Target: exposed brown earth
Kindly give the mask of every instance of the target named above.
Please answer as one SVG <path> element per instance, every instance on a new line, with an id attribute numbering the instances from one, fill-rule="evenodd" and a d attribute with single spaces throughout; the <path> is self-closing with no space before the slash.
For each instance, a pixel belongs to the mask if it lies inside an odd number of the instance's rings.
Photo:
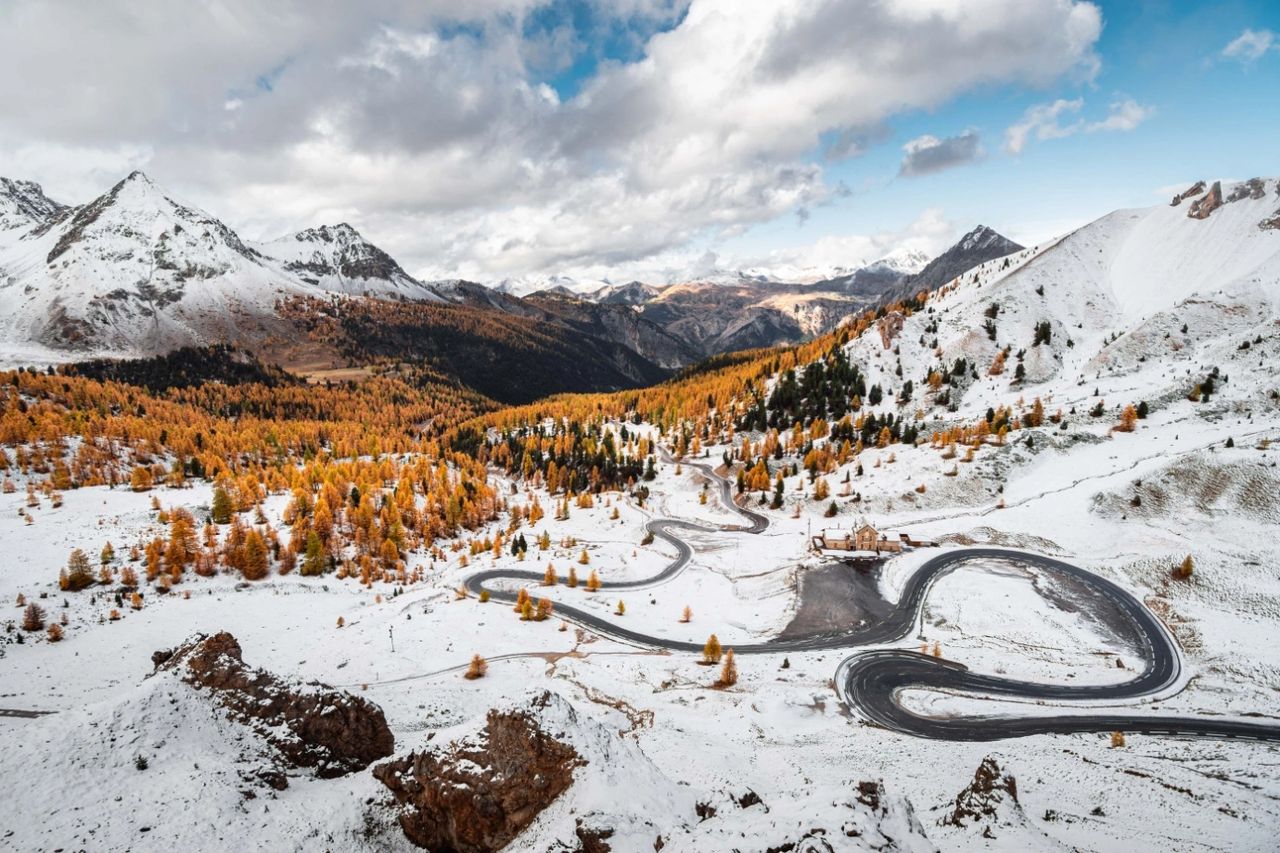
<path id="1" fill-rule="evenodd" d="M 535 716 L 537 707 L 550 701 L 550 693 L 544 693 L 527 709 L 488 712 L 486 726 L 474 742 L 453 743 L 444 749 L 414 753 L 377 765 L 372 774 L 386 785 L 403 808 L 398 819 L 409 841 L 426 849 L 456 851 L 460 853 L 492 853 L 505 847 L 572 783 L 574 769 L 584 762 L 573 747 L 543 730 Z"/>
<path id="2" fill-rule="evenodd" d="M 240 645 L 230 633 L 222 632 L 212 635 L 197 635 L 177 648 L 155 652 L 152 657 L 156 672 L 171 671 L 193 687 L 208 691 L 236 719 L 256 730 L 294 766 L 315 768 L 317 777 L 332 778 L 363 769 L 376 760 L 392 754 L 395 742 L 381 709 L 368 701 L 315 682 L 305 684 L 288 682 L 265 670 L 250 667 L 243 662 Z"/>

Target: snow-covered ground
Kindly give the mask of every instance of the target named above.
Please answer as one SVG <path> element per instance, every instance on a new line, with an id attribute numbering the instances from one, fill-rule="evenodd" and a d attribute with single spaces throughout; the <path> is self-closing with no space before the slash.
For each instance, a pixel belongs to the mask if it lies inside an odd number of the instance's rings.
<path id="1" fill-rule="evenodd" d="M 463 579 L 481 568 L 598 572 L 605 581 L 651 577 L 675 555 L 669 543 L 641 544 L 647 520 L 672 516 L 712 526 L 738 522 L 694 468 L 661 463 L 646 505 L 612 492 L 556 521 L 557 495 L 538 495 L 547 517 L 522 531 L 531 545 L 525 558 L 445 549 L 446 561 L 410 554 L 426 577 L 394 596 L 395 585 L 290 575 L 241 586 L 233 576 L 189 577 L 137 611 L 100 592 L 59 593 L 56 575 L 76 546 L 94 559 L 109 540 L 119 556 L 162 531 L 151 498 L 207 515 L 211 489 L 75 490 L 28 508 L 24 482 L 0 499 L 0 597 L 17 623 L 19 593 L 68 623 L 59 644 L 6 625 L 0 637 L 0 709 L 55 711 L 37 719 L 0 716 L 0 846 L 13 849 L 204 849 L 233 843 L 266 850 L 409 849 L 380 788 L 367 771 L 327 782 L 300 775 L 280 793 L 244 781 L 262 746 L 179 682 L 151 673 L 151 654 L 200 631 L 230 630 L 249 661 L 283 676 L 318 680 L 358 693 L 383 707 L 402 753 L 476 732 L 489 708 L 518 706 L 543 689 L 561 696 L 552 713 L 590 762 L 572 787 L 538 817 L 511 849 L 575 849 L 575 821 L 614 829 L 614 851 L 675 851 L 852 850 L 1273 850 L 1280 823 L 1280 749 L 1272 744 L 1133 736 L 1114 749 L 1107 734 L 1043 736 L 985 744 L 923 741 L 869 726 L 841 704 L 832 679 L 847 650 L 740 656 L 737 685 L 715 690 L 716 671 L 689 655 L 656 652 L 601 638 L 555 619 L 522 623 L 508 606 L 455 595 Z M 829 520 L 805 473 L 785 478 L 783 508 L 770 511 L 765 533 L 687 532 L 696 554 L 687 569 L 666 583 L 617 595 L 564 587 L 530 589 L 654 636 L 699 643 L 714 631 L 726 647 L 779 634 L 803 607 L 805 584 L 822 562 L 807 550 L 811 532 L 863 522 L 938 540 L 943 548 L 983 543 L 1050 554 L 1096 572 L 1134 593 L 1162 619 L 1183 650 L 1183 678 L 1171 692 L 1125 711 L 1277 718 L 1280 665 L 1272 640 L 1280 629 L 1280 447 L 1276 235 L 1251 224 L 1275 206 L 1271 181 L 1266 199 L 1233 201 L 1206 221 L 1187 220 L 1184 207 L 1114 214 L 1053 244 L 990 263 L 908 319 L 891 349 L 874 329 L 846 346 L 854 362 L 891 397 L 902 377 L 915 379 L 923 431 L 973 423 L 990 406 L 1025 411 L 1036 396 L 1067 419 L 985 442 L 968 463 L 928 444 L 871 449 L 825 476 L 839 511 Z M 1141 660 L 1128 636 L 1081 592 L 1050 577 L 996 561 L 968 564 L 933 584 L 918 631 L 900 646 L 930 649 L 980 672 L 1081 685 L 1123 680 Z M 940 821 L 988 754 L 1017 779 L 1018 803 L 1003 803 L 995 818 L 960 828 Z M 1041 708 L 912 690 L 907 706 L 934 714 L 1030 714 Z M 1210 261 L 1179 267 L 1188 278 L 1164 289 L 1135 258 L 1191 252 L 1205 226 L 1215 229 Z M 923 373 L 964 356 L 979 376 L 953 389 L 954 412 L 926 397 Z M 929 550 L 889 559 L 873 583 L 892 602 Z M 995 350 L 1026 348 L 1024 385 L 986 372 Z M 1119 405 L 1144 401 L 1151 407 L 1132 433 L 1113 432 Z M 1221 371 L 1210 401 L 1186 398 L 1214 366 Z M 468 682 L 461 672 L 474 653 L 489 659 L 488 677 Z M 1196 565 L 1190 580 L 1175 580 L 1170 571 L 1190 553 Z M 982 328 L 991 301 L 1000 302 L 994 341 Z M 1050 321 L 1051 344 L 1031 345 L 1034 325 Z M 271 525 L 281 527 L 282 497 L 263 506 Z M 878 806 L 859 782 L 884 784 Z M 505 530 L 505 517 L 467 539 Z M 716 463 L 728 447 L 707 446 L 707 460 Z M 540 551 L 534 538 L 545 529 L 553 545 Z"/>
<path id="2" fill-rule="evenodd" d="M 193 839 L 162 816 L 184 807 L 264 849 L 308 849 L 320 839 L 346 847 L 406 845 L 388 814 L 373 807 L 375 825 L 365 837 L 363 799 L 382 795 L 367 773 L 329 782 L 300 777 L 285 791 L 244 800 L 234 771 L 253 750 L 236 727 L 197 705 L 186 685 L 149 679 L 150 654 L 201 630 L 235 633 L 253 665 L 358 691 L 384 708 L 403 754 L 434 736 L 472 731 L 486 712 L 548 687 L 598 723 L 622 731 L 648 763 L 636 770 L 652 796 L 710 803 L 718 816 L 701 822 L 691 813 L 657 816 L 675 850 L 763 849 L 824 827 L 833 849 L 867 849 L 840 828 L 873 820 L 856 798 L 856 782 L 883 779 L 899 820 L 945 848 L 1268 849 L 1280 814 L 1275 746 L 1137 738 L 1115 751 L 1103 735 L 1041 737 L 985 745 L 922 742 L 863 725 L 842 708 L 830 682 L 844 651 L 745 656 L 733 690 L 710 689 L 715 673 L 690 656 L 633 649 L 558 622 L 523 623 L 505 606 L 455 598 L 465 575 L 489 567 L 598 571 L 604 579 L 635 579 L 657 572 L 674 554 L 661 540 L 641 547 L 644 521 L 673 515 L 712 524 L 736 521 L 711 497 L 701 504 L 702 474 L 664 464 L 644 509 L 618 493 L 533 526 L 554 540 L 546 552 L 532 544 L 526 560 L 482 554 L 462 568 L 454 555 L 400 595 L 332 578 L 277 577 L 237 590 L 236 577 L 193 577 L 114 622 L 99 620 L 114 603 L 102 595 L 57 592 L 56 575 L 73 546 L 95 555 L 109 539 L 119 552 L 161 531 L 150 501 L 207 512 L 208 487 L 136 493 L 99 488 L 75 490 L 28 510 L 25 489 L 0 497 L 0 541 L 14 545 L 0 572 L 0 601 L 22 594 L 69 620 L 65 640 L 53 645 L 38 635 L 2 645 L 0 707 L 58 712 L 39 719 L 0 718 L 0 785 L 11 808 L 0 832 L 15 849 L 67 846 L 146 849 Z M 913 494 L 867 516 L 877 524 L 960 541 L 990 541 L 1059 554 L 1121 583 L 1175 619 L 1191 673 L 1186 689 L 1157 705 L 1166 712 L 1272 714 L 1280 670 L 1268 639 L 1280 624 L 1272 524 L 1212 503 L 1192 513 L 1180 506 L 1129 519 L 1109 501 L 1172 470 L 1272 472 L 1276 451 L 1220 445 L 1239 425 L 1202 423 L 1187 402 L 1188 415 L 1145 421 L 1140 432 L 1082 445 L 1067 465 L 1053 449 L 985 448 L 999 464 L 964 466 L 974 494 L 1003 481 L 1008 507 L 942 505 L 943 466 L 931 448 L 898 449 L 896 461 L 851 477 L 863 494 Z M 1096 682 L 1121 679 L 1138 658 L 1123 637 L 1056 595 L 1045 580 L 996 564 L 975 564 L 941 578 L 931 591 L 917 643 L 939 643 L 944 656 L 980 670 L 1036 679 Z M 798 604 L 797 586 L 815 559 L 805 551 L 808 532 L 828 523 L 805 491 L 804 474 L 787 481 L 788 500 L 763 535 L 717 532 L 689 534 L 697 552 L 690 566 L 670 583 L 625 594 L 627 626 L 666 638 L 699 641 L 715 631 L 726 645 L 767 637 L 785 626 Z M 938 819 L 987 753 L 1018 779 L 1022 814 L 991 832 L 940 825 Z M 522 836 L 520 849 L 541 849 L 571 835 L 574 816 L 614 814 L 585 784 L 571 789 Z M 530 591 L 612 615 L 616 597 L 560 587 Z M 648 849 L 652 825 L 619 819 L 614 850 Z M 889 561 L 880 585 L 890 599 L 927 551 Z M 973 712 L 976 700 L 910 695 L 907 704 L 934 713 Z M 1193 583 L 1171 582 L 1167 570 L 1188 551 L 1198 559 Z M 466 682 L 460 670 L 476 652 L 489 658 L 489 677 Z M 1027 713 L 1027 709 L 977 701 L 981 713 Z M 733 800 L 751 790 L 764 802 L 744 809 Z M 59 781 L 70 775 L 97 779 L 67 791 Z M 1185 452 L 1149 458 L 1149 448 L 1167 444 Z M 147 754 L 151 768 L 135 770 L 135 754 Z M 921 480 L 932 487 L 922 496 L 906 487 Z M 857 509 L 846 504 L 838 521 L 847 525 Z M 690 624 L 677 621 L 686 604 L 695 612 Z M 265 506 L 276 525 L 282 501 Z"/>

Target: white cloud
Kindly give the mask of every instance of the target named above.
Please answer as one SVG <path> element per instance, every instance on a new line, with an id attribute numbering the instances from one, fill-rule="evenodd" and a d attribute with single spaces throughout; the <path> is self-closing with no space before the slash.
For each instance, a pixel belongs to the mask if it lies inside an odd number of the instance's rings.
<path id="1" fill-rule="evenodd" d="M 1077 0 L 987 0 L 971 3 L 907 0 L 623 0 L 592 4 L 611 31 L 635 39 L 635 55 L 601 63 L 595 74 L 561 100 L 545 83 L 593 40 L 568 22 L 530 36 L 524 24 L 541 0 L 313 2 L 231 0 L 193 7 L 152 0 L 52 3 L 12 0 L 0 35 L 0 161 L 16 176 L 41 180 L 66 201 L 83 201 L 119 177 L 101 175 L 102 164 L 144 168 L 175 193 L 221 215 L 251 239 L 342 217 L 354 222 L 418 274 L 493 277 L 624 263 L 666 254 L 822 203 L 840 191 L 826 182 L 819 150 L 844 157 L 882 139 L 884 126 L 899 112 L 934 108 L 976 87 L 1000 84 L 1043 86 L 1069 75 L 1086 78 L 1096 70 L 1101 14 L 1094 4 Z"/>
<path id="2" fill-rule="evenodd" d="M 1131 131 L 1148 119 L 1154 116 L 1156 111 L 1154 107 L 1141 105 L 1132 99 L 1116 100 L 1110 105 L 1108 114 L 1104 119 L 1087 124 L 1084 128 L 1086 132 L 1109 131 Z"/>
<path id="3" fill-rule="evenodd" d="M 1027 110 L 1020 121 L 1006 129 L 1005 138 L 1005 148 L 1009 153 L 1018 154 L 1023 150 L 1029 137 L 1042 141 L 1071 135 L 1079 129 L 1079 122 L 1064 125 L 1060 123 L 1060 118 L 1065 115 L 1075 115 L 1083 106 L 1083 99 L 1079 98 L 1073 100 L 1059 99 L 1049 104 L 1034 105 Z"/>
<path id="4" fill-rule="evenodd" d="M 1271 31 L 1266 29 L 1260 30 L 1245 29 L 1241 34 L 1226 45 L 1220 53 L 1224 58 L 1233 59 L 1245 64 L 1258 60 L 1275 46 L 1275 34 Z"/>
<path id="5" fill-rule="evenodd" d="M 970 129 L 956 136 L 940 139 L 931 135 L 924 135 L 908 141 L 903 148 L 905 155 L 900 165 L 899 174 L 903 176 L 920 176 L 934 173 L 981 159 L 984 154 L 977 131 Z"/>
<path id="6" fill-rule="evenodd" d="M 1030 139 L 1041 141 L 1067 137 L 1082 132 L 1089 133 L 1105 131 L 1131 131 L 1156 114 L 1155 107 L 1141 105 L 1129 97 L 1112 101 L 1105 117 L 1089 122 L 1079 116 L 1084 106 L 1083 97 L 1070 100 L 1063 99 L 1030 107 L 1019 121 L 1007 128 L 1005 134 L 1005 150 L 1013 155 L 1021 153 Z"/>

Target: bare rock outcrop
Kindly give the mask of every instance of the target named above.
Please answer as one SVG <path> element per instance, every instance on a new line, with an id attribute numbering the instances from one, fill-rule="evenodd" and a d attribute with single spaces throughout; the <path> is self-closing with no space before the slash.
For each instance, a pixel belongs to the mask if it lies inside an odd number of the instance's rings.
<path id="1" fill-rule="evenodd" d="M 904 315 L 900 312 L 894 311 L 883 316 L 877 322 L 877 329 L 880 335 L 883 347 L 886 351 L 892 347 L 893 342 L 903 329 L 905 320 Z"/>
<path id="2" fill-rule="evenodd" d="M 419 847 L 463 853 L 488 853 L 504 848 L 572 783 L 575 768 L 585 763 L 573 746 L 544 731 L 537 715 L 538 704 L 552 701 L 549 693 L 543 693 L 531 707 L 489 711 L 484 729 L 477 735 L 439 750 L 418 752 L 377 765 L 372 774 L 386 785 L 403 808 L 398 819 L 408 839 Z"/>
<path id="3" fill-rule="evenodd" d="M 1176 207 L 1181 204 L 1182 201 L 1200 194 L 1205 190 L 1206 183 L 1202 180 L 1197 182 L 1186 190 L 1174 196 L 1171 202 L 1171 206 Z"/>
<path id="4" fill-rule="evenodd" d="M 1215 181 L 1209 191 L 1192 203 L 1188 211 L 1187 217 L 1200 220 L 1207 219 L 1212 212 L 1223 205 L 1221 182 Z"/>
<path id="5" fill-rule="evenodd" d="M 1256 177 L 1236 185 L 1226 199 L 1227 204 L 1246 199 L 1259 200 L 1265 196 L 1265 181 L 1261 178 Z"/>
<path id="6" fill-rule="evenodd" d="M 1272 216 L 1259 222 L 1259 228 L 1262 230 L 1280 230 L 1280 208 Z"/>
<path id="7" fill-rule="evenodd" d="M 394 738 L 379 707 L 363 699 L 316 682 L 305 683 L 286 681 L 265 670 L 245 665 L 239 644 L 230 633 L 222 632 L 212 635 L 198 634 L 175 649 L 158 651 L 151 656 L 156 672 L 170 671 L 192 686 L 209 692 L 233 717 L 256 731 L 294 766 L 315 768 L 317 777 L 332 778 L 360 770 L 394 752 Z"/>
<path id="8" fill-rule="evenodd" d="M 929 840 L 909 801 L 904 797 L 891 795 L 886 790 L 882 781 L 860 781 L 856 787 L 856 799 L 848 804 L 854 808 L 853 815 L 841 826 L 841 834 L 847 838 L 858 839 L 868 850 L 937 850 Z"/>
<path id="9" fill-rule="evenodd" d="M 607 842 L 614 834 L 614 830 L 607 828 L 595 828 L 587 826 L 579 817 L 576 822 L 575 831 L 579 844 L 577 853 L 612 853 L 612 846 Z"/>
<path id="10" fill-rule="evenodd" d="M 956 797 L 951 811 L 940 819 L 941 824 L 963 827 L 971 823 L 993 821 L 997 819 L 1002 806 L 1009 804 L 1017 808 L 1018 798 L 1016 781 L 1013 776 L 1003 773 L 994 757 L 987 755 L 979 765 L 972 781 Z"/>

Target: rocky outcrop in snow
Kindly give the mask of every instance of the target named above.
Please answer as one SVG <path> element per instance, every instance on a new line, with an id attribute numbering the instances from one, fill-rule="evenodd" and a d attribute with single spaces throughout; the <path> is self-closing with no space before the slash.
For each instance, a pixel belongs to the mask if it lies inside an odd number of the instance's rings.
<path id="1" fill-rule="evenodd" d="M 579 846 L 577 853 L 612 853 L 612 847 L 607 840 L 613 836 L 614 831 L 610 829 L 595 829 L 587 826 L 579 819 L 575 827 L 575 834 L 578 838 Z"/>
<path id="2" fill-rule="evenodd" d="M 1261 178 L 1256 177 L 1236 185 L 1227 197 L 1225 202 L 1232 203 L 1247 198 L 1255 200 L 1262 199 L 1265 194 L 1265 181 Z"/>
<path id="3" fill-rule="evenodd" d="M 1221 182 L 1215 182 L 1207 193 L 1192 203 L 1187 214 L 1189 218 L 1201 220 L 1206 219 L 1223 204 Z"/>
<path id="4" fill-rule="evenodd" d="M 662 773 L 632 738 L 619 735 L 630 726 L 623 713 L 608 707 L 601 717 L 585 713 L 556 692 L 540 691 L 506 702 L 427 747 L 376 766 L 373 775 L 390 788 L 401 809 L 399 819 L 404 832 L 413 843 L 462 852 L 496 850 L 513 841 L 510 849 L 562 849 L 564 840 L 576 837 L 583 851 L 651 850 L 660 835 L 669 850 L 700 850 L 692 835 L 700 830 L 695 807 L 699 791 Z"/>
<path id="5" fill-rule="evenodd" d="M 902 331 L 904 324 L 904 315 L 900 312 L 896 311 L 885 315 L 877 321 L 877 329 L 880 335 L 883 347 L 886 351 L 891 348 L 894 340 Z"/>
<path id="6" fill-rule="evenodd" d="M 1186 190 L 1175 195 L 1172 200 L 1170 206 L 1176 207 L 1180 205 L 1182 201 L 1195 196 L 1203 192 L 1206 186 L 1205 181 L 1198 181 Z"/>
<path id="7" fill-rule="evenodd" d="M 856 804 L 863 808 L 855 809 L 853 816 L 842 825 L 841 832 L 846 838 L 856 838 L 872 850 L 896 850 L 900 851 L 937 850 L 928 838 L 909 801 L 901 796 L 889 795 L 882 781 L 860 781 L 857 785 Z"/>
<path id="8" fill-rule="evenodd" d="M 1020 809 L 1016 781 L 1013 776 L 1003 772 L 994 757 L 986 756 L 976 770 L 973 780 L 956 797 L 950 812 L 941 817 L 940 824 L 962 827 L 979 822 L 997 822 L 1005 808 Z"/>
<path id="9" fill-rule="evenodd" d="M 544 729 L 539 712 L 556 699 L 545 692 L 527 708 L 488 712 L 486 725 L 476 738 L 449 745 L 445 750 L 417 752 L 379 765 L 373 771 L 404 808 L 398 819 L 408 839 L 429 850 L 452 850 L 461 853 L 488 853 L 502 849 L 573 783 L 573 770 L 583 762 L 575 748 Z"/>
<path id="10" fill-rule="evenodd" d="M 158 651 L 152 657 L 156 672 L 173 672 L 186 683 L 207 691 L 237 720 L 258 732 L 294 766 L 315 768 L 316 776 L 329 779 L 362 769 L 393 752 L 395 740 L 379 707 L 365 700 L 314 682 L 306 684 L 288 682 L 265 670 L 248 667 L 243 661 L 239 644 L 231 634 L 224 632 L 212 635 L 197 635 L 175 649 Z"/>

